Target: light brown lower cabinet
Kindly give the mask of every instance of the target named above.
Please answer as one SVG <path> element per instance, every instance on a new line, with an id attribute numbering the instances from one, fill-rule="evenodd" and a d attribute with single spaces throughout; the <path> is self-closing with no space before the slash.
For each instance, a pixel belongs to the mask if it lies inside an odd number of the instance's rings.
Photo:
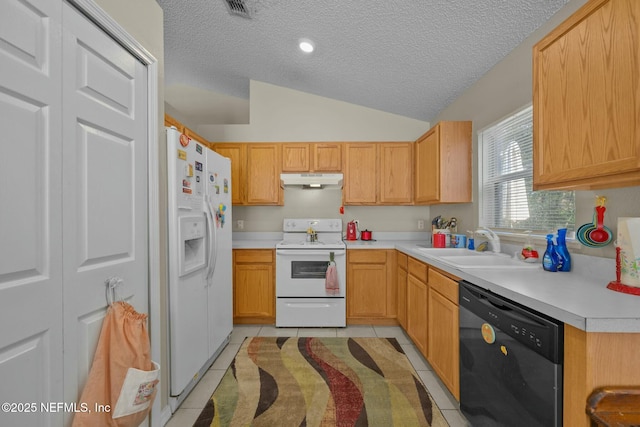
<path id="1" fill-rule="evenodd" d="M 447 274 L 418 260 L 398 252 L 397 259 L 398 320 L 416 346 L 455 398 L 459 400 L 459 333 L 458 278 Z M 402 269 L 406 258 L 406 271 Z M 406 286 L 406 291 L 402 291 L 403 282 Z"/>
<path id="2" fill-rule="evenodd" d="M 598 387 L 627 386 L 637 386 L 640 382 L 640 369 L 638 369 L 638 356 L 640 352 L 640 333 L 601 333 L 593 332 L 589 333 L 565 323 L 564 332 L 564 345 L 563 412 L 564 426 L 591 426 L 590 421 L 585 409 L 588 396 Z"/>
<path id="3" fill-rule="evenodd" d="M 409 336 L 426 359 L 427 351 L 428 343 L 427 339 L 428 305 L 427 265 L 409 256 L 408 261 L 407 296 L 407 326 L 406 330 Z"/>
<path id="4" fill-rule="evenodd" d="M 457 281 L 450 278 L 430 267 L 428 273 L 429 294 L 428 299 L 428 352 L 427 359 L 434 370 L 456 399 L 459 400 L 459 322 L 458 285 Z"/>
<path id="5" fill-rule="evenodd" d="M 271 324 L 275 322 L 275 266 L 274 249 L 235 249 L 233 253 L 233 299 L 234 303 L 233 312 L 234 323 L 239 324 L 255 323 L 260 324 Z"/>
<path id="6" fill-rule="evenodd" d="M 347 254 L 347 324 L 375 324 L 379 325 L 396 324 L 396 304 L 397 293 L 394 285 L 395 281 L 395 250 L 359 249 L 348 249 Z"/>

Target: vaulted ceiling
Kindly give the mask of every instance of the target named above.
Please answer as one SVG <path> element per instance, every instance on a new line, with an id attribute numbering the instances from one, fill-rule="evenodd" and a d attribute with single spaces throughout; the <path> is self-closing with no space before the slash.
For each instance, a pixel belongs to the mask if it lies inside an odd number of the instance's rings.
<path id="1" fill-rule="evenodd" d="M 356 0 L 348 1 L 326 0 L 242 0 L 251 17 L 247 18 L 231 14 L 225 0 L 157 0 L 164 10 L 165 28 L 165 63 L 166 101 L 170 104 L 184 102 L 184 94 L 189 91 L 192 108 L 198 109 L 197 124 L 217 124 L 234 122 L 230 110 L 247 108 L 251 79 L 425 121 L 432 121 L 437 114 L 570 0 Z M 308 55 L 297 49 L 300 38 L 312 39 L 316 49 Z"/>

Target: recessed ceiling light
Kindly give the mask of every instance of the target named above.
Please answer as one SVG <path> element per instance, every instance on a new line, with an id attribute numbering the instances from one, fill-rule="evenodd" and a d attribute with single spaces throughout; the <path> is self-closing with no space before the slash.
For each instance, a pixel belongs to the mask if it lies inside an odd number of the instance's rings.
<path id="1" fill-rule="evenodd" d="M 311 40 L 307 39 L 300 39 L 299 42 L 299 47 L 303 52 L 308 53 L 309 53 L 313 52 L 315 48 L 314 44 Z"/>

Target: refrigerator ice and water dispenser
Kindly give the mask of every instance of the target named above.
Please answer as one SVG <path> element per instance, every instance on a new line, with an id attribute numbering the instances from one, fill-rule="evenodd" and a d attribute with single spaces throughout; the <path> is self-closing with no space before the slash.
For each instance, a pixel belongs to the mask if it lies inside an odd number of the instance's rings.
<path id="1" fill-rule="evenodd" d="M 194 271 L 204 268 L 206 264 L 206 247 L 205 243 L 206 223 L 204 215 L 200 216 L 195 216 L 181 217 L 179 223 L 180 254 L 179 261 L 179 273 L 180 277 L 184 276 Z"/>

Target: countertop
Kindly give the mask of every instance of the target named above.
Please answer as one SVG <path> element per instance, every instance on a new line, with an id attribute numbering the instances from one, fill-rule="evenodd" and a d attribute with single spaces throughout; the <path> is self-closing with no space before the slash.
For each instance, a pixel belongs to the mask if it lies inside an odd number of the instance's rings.
<path id="1" fill-rule="evenodd" d="M 607 283 L 615 278 L 615 262 L 611 259 L 572 254 L 572 271 L 552 273 L 544 271 L 540 264 L 536 268 L 518 269 L 484 269 L 472 268 L 456 269 L 440 261 L 437 256 L 425 255 L 417 244 L 428 245 L 427 240 L 410 240 L 378 239 L 374 241 L 346 241 L 347 249 L 395 249 L 467 281 L 587 332 L 640 333 L 640 297 L 612 291 L 606 288 Z M 234 232 L 233 249 L 274 248 L 276 243 L 281 240 L 281 236 L 267 236 L 274 233 L 259 233 L 261 238 L 237 237 Z M 400 238 L 412 236 L 399 235 Z"/>

